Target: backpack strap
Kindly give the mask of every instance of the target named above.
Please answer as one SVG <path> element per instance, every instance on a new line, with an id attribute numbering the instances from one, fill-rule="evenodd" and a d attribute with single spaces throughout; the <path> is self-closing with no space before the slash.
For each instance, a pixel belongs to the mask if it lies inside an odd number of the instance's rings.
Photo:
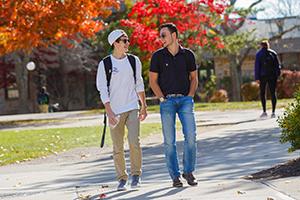
<path id="1" fill-rule="evenodd" d="M 106 56 L 103 60 L 105 70 L 107 82 L 108 93 L 109 92 L 110 80 L 111 80 L 112 70 L 112 63 L 110 55 L 108 56 Z"/>
<path id="2" fill-rule="evenodd" d="M 110 55 L 109 55 L 107 56 L 103 59 L 103 61 L 106 75 L 107 83 L 107 88 L 109 94 L 109 89 L 110 83 L 112 72 L 112 63 Z M 102 148 L 103 148 L 105 140 L 106 128 L 107 124 L 107 120 L 106 111 L 104 111 L 103 122 L 104 125 L 102 135 L 100 146 Z"/>
<path id="3" fill-rule="evenodd" d="M 103 59 L 106 76 L 107 82 L 108 91 L 109 89 L 112 73 L 112 63 L 110 55 L 108 56 L 107 56 Z M 132 70 L 133 70 L 134 82 L 136 85 L 136 61 L 135 57 L 131 54 L 127 54 L 128 59 L 130 63 Z"/>
<path id="4" fill-rule="evenodd" d="M 128 59 L 130 63 L 132 70 L 133 70 L 134 82 L 136 85 L 136 61 L 135 57 L 131 54 L 127 54 Z"/>

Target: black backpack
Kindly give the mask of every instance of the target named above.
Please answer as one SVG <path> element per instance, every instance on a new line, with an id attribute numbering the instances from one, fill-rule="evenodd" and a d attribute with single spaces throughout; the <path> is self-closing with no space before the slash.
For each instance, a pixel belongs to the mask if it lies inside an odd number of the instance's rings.
<path id="1" fill-rule="evenodd" d="M 108 56 L 106 56 L 103 60 L 106 76 L 107 82 L 108 93 L 109 92 L 109 88 L 111 79 L 112 71 L 112 63 L 110 55 Z M 133 74 L 134 82 L 136 85 L 136 61 L 134 56 L 130 54 L 127 54 L 127 57 L 130 63 L 131 67 L 133 71 Z M 102 148 L 104 145 L 105 137 L 107 122 L 106 112 L 104 112 L 104 119 L 103 123 L 104 125 L 103 130 L 100 147 Z"/>
<path id="2" fill-rule="evenodd" d="M 106 76 L 107 82 L 107 86 L 109 90 L 110 83 L 112 72 L 112 63 L 110 55 L 108 56 L 106 56 L 103 60 Z M 132 68 L 133 72 L 134 83 L 136 83 L 136 64 L 135 57 L 133 55 L 129 54 L 127 54 L 127 57 L 129 61 Z"/>
<path id="3" fill-rule="evenodd" d="M 268 50 L 267 49 L 263 56 L 261 62 L 261 66 L 263 70 L 266 74 L 264 75 L 269 76 L 276 76 L 277 69 L 276 62 L 276 55 L 272 52 Z"/>

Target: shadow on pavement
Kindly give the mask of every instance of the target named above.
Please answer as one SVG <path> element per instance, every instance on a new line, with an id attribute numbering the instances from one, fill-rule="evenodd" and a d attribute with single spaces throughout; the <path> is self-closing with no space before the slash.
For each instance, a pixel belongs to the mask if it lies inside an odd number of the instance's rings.
<path id="1" fill-rule="evenodd" d="M 252 121 L 247 129 L 233 129 L 227 128 L 223 130 L 216 130 L 223 133 L 210 137 L 208 132 L 204 138 L 198 137 L 197 146 L 198 150 L 197 159 L 197 165 L 195 174 L 198 181 L 203 182 L 217 180 L 224 180 L 239 179 L 243 176 L 290 159 L 291 155 L 287 154 L 287 145 L 283 145 L 279 143 L 280 128 L 259 129 L 253 121 L 253 128 L 251 128 Z M 109 182 L 115 182 L 115 174 L 113 162 L 111 156 L 106 155 L 106 157 L 86 162 L 78 162 L 79 168 L 76 172 L 71 172 L 63 177 L 58 179 L 48 181 L 44 181 L 33 184 L 27 189 L 38 189 L 45 190 L 50 185 L 60 185 L 60 187 L 49 190 L 65 189 L 79 185 L 89 185 L 100 186 Z M 172 183 L 169 177 L 164 158 L 164 153 L 163 145 L 159 144 L 143 150 L 143 172 L 142 179 L 153 185 L 158 184 L 163 181 L 170 181 L 170 187 Z M 142 195 L 138 194 L 133 199 L 152 199 L 169 196 L 181 191 L 185 190 L 185 187 L 181 189 L 173 189 L 166 187 L 158 189 L 148 189 Z M 134 191 L 130 190 L 122 193 L 112 191 L 107 194 L 107 199 L 122 199 L 122 197 Z M 182 161 L 183 141 L 177 142 L 177 149 L 179 153 L 179 160 Z M 218 191 L 212 188 L 205 193 L 213 193 Z M 170 190 L 163 194 L 155 195 L 155 194 L 165 190 Z M 127 168 L 129 171 L 128 162 L 128 151 L 126 151 L 127 161 Z M 76 165 L 76 162 L 69 165 Z M 224 189 L 231 189 L 229 187 Z M 199 133 L 200 135 L 205 133 Z"/>

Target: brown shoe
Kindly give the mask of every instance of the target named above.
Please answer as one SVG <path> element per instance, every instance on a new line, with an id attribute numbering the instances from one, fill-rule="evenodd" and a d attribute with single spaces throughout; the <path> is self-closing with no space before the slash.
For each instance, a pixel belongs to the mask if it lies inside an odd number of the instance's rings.
<path id="1" fill-rule="evenodd" d="M 175 177 L 177 178 L 173 179 L 173 187 L 183 187 L 183 183 L 181 181 L 179 177 Z"/>
<path id="2" fill-rule="evenodd" d="M 187 183 L 192 186 L 196 186 L 198 184 L 195 178 L 192 173 L 186 173 L 188 174 L 184 174 L 182 175 L 185 180 L 186 178 Z"/>

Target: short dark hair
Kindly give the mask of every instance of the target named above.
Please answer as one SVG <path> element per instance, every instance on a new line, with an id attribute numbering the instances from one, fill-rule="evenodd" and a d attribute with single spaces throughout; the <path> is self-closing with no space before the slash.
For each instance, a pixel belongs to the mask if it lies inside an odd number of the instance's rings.
<path id="1" fill-rule="evenodd" d="M 178 30 L 175 24 L 171 23 L 165 23 L 159 26 L 159 31 L 160 33 L 161 29 L 166 28 L 170 31 L 171 34 L 175 32 L 176 33 L 176 37 L 178 37 Z"/>
<path id="2" fill-rule="evenodd" d="M 122 37 L 126 35 L 124 34 L 122 34 L 119 38 L 114 41 L 118 43 L 119 43 Z M 114 45 L 113 44 L 111 45 L 112 49 L 114 49 Z"/>
<path id="3" fill-rule="evenodd" d="M 124 34 L 122 34 L 119 38 L 114 41 L 116 42 L 120 42 L 121 38 L 126 35 Z"/>

